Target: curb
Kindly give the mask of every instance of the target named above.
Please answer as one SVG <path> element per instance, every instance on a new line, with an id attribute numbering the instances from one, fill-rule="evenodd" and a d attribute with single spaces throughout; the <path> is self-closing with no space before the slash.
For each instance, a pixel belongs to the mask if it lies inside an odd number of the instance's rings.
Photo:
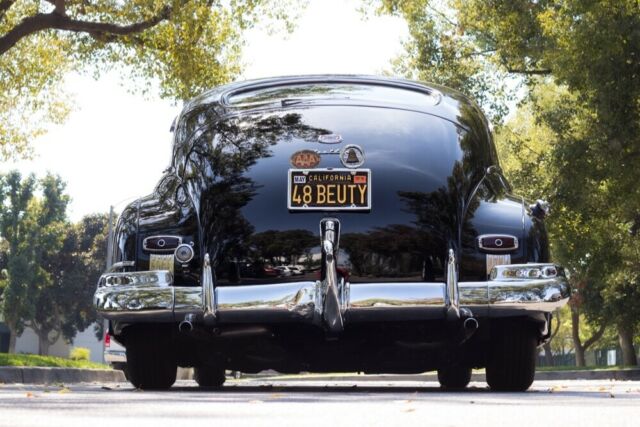
<path id="1" fill-rule="evenodd" d="M 327 381 L 331 382 L 348 381 L 368 382 L 371 381 L 387 381 L 391 382 L 400 381 L 422 381 L 427 382 L 431 381 L 438 382 L 437 373 L 426 373 L 428 374 L 388 375 L 383 374 L 377 375 L 315 375 L 311 374 L 285 378 L 276 376 L 263 377 L 259 377 L 260 380 L 267 381 Z M 633 369 L 607 370 L 583 371 L 578 370 L 574 371 L 540 371 L 535 373 L 535 381 L 576 380 L 615 380 L 640 381 L 640 369 Z M 485 373 L 473 373 L 471 381 L 478 382 L 486 382 Z M 249 378 L 249 375 L 243 378 Z"/>
<path id="2" fill-rule="evenodd" d="M 587 370 L 565 371 L 542 371 L 536 373 L 535 380 L 609 380 L 631 380 L 636 381 L 640 380 L 640 369 L 636 368 L 631 368 L 629 369 L 605 370 L 595 370 L 591 371 Z"/>
<path id="3" fill-rule="evenodd" d="M 103 382 L 126 382 L 123 372 L 119 370 L 84 369 L 51 367 L 0 367 L 0 383 L 44 384 L 59 383 Z"/>

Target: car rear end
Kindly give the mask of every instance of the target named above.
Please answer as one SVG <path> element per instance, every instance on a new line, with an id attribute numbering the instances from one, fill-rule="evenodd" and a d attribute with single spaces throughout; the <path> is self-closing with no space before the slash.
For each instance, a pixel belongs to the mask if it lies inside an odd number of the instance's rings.
<path id="1" fill-rule="evenodd" d="M 189 105 L 178 123 L 173 167 L 177 178 L 166 177 L 153 195 L 141 200 L 121 221 L 117 257 L 129 267 L 103 275 L 96 294 L 96 305 L 104 316 L 113 320 L 128 349 L 150 339 L 177 347 L 174 363 L 196 366 L 203 384 L 218 384 L 220 368 L 251 372 L 269 369 L 291 372 L 316 371 L 413 372 L 439 369 L 443 384 L 458 385 L 473 366 L 487 366 L 494 374 L 492 381 L 495 389 L 524 389 L 531 383 L 525 374 L 512 381 L 505 380 L 505 358 L 526 346 L 529 355 L 548 335 L 550 312 L 566 303 L 569 291 L 562 269 L 549 263 L 543 220 L 530 211 L 523 200 L 509 195 L 485 118 L 475 105 L 456 93 L 405 81 L 338 77 L 318 77 L 256 82 L 223 88 Z M 174 234 L 193 256 L 177 259 L 179 253 L 147 251 L 142 241 Z M 294 274 L 287 264 L 304 264 L 304 274 Z M 134 351 L 134 364 L 143 361 Z"/>

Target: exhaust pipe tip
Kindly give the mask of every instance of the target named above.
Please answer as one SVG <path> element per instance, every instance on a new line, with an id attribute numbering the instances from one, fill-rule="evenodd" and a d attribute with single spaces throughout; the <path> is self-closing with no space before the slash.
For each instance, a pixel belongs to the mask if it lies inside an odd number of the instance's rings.
<path id="1" fill-rule="evenodd" d="M 463 324 L 464 328 L 469 331 L 475 331 L 479 326 L 478 322 L 475 318 L 471 317 L 466 319 L 465 320 Z"/>
<path id="2" fill-rule="evenodd" d="M 193 324 L 188 320 L 183 320 L 183 321 L 179 323 L 178 328 L 180 332 L 184 333 L 193 331 Z"/>

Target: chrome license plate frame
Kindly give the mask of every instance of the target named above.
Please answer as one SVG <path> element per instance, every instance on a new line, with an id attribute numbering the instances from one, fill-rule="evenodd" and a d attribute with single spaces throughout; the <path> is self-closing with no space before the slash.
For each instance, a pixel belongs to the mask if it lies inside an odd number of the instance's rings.
<path id="1" fill-rule="evenodd" d="M 372 207 L 371 170 L 363 168 L 317 168 L 315 169 L 289 169 L 287 176 L 287 206 L 290 211 L 302 212 L 337 211 L 370 212 Z M 305 186 L 310 188 L 310 199 L 305 197 Z M 344 196 L 345 202 L 340 202 L 339 195 Z M 322 199 L 322 192 L 319 188 L 324 188 L 324 199 Z M 333 194 L 334 198 L 334 203 L 329 203 Z M 335 192 L 330 191 L 331 186 L 335 187 Z"/>

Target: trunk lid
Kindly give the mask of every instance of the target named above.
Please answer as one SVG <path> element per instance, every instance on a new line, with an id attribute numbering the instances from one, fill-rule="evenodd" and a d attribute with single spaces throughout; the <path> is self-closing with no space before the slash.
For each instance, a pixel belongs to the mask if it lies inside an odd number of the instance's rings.
<path id="1" fill-rule="evenodd" d="M 322 218 L 335 217 L 341 222 L 340 249 L 338 263 L 340 273 L 351 282 L 406 282 L 443 280 L 443 268 L 448 247 L 458 245 L 465 201 L 491 161 L 490 152 L 482 147 L 479 141 L 487 142 L 471 131 L 442 118 L 416 111 L 355 105 L 323 105 L 241 114 L 222 121 L 196 139 L 186 170 L 192 190 L 200 193 L 200 220 L 203 227 L 205 248 L 212 255 L 218 284 L 255 284 L 318 279 L 320 266 L 319 225 Z M 346 168 L 337 153 L 347 145 L 358 146 L 364 154 L 364 162 L 359 169 L 370 169 L 371 210 L 367 211 L 292 211 L 288 208 L 289 174 L 292 155 L 308 149 L 319 154 L 318 168 Z"/>

